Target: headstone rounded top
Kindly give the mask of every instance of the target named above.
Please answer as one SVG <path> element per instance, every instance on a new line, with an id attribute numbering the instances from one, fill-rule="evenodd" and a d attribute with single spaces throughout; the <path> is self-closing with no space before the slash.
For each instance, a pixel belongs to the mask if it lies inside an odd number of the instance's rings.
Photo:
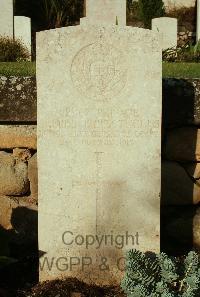
<path id="1" fill-rule="evenodd" d="M 157 21 L 162 22 L 160 21 L 167 22 L 172 22 L 177 23 L 177 21 L 178 23 L 177 18 L 167 17 L 160 17 L 152 19 L 152 22 Z"/>
<path id="2" fill-rule="evenodd" d="M 137 41 L 142 39 L 142 42 L 149 43 L 149 40 L 146 39 L 150 38 L 153 41 L 160 38 L 158 33 L 151 30 L 137 27 L 122 26 L 114 25 L 105 25 L 95 24 L 91 26 L 91 24 L 85 24 L 83 25 L 71 26 L 41 31 L 36 33 L 37 36 L 41 36 L 42 39 L 45 34 L 45 37 L 51 36 L 55 34 L 56 35 L 73 34 L 86 33 L 90 32 L 100 36 L 101 35 L 112 34 L 116 33 L 121 34 L 129 34 L 129 37 L 134 36 L 132 37 L 137 38 Z"/>
<path id="3" fill-rule="evenodd" d="M 23 18 L 25 20 L 30 20 L 31 22 L 31 18 L 30 17 L 22 16 L 15 16 L 15 18 Z"/>

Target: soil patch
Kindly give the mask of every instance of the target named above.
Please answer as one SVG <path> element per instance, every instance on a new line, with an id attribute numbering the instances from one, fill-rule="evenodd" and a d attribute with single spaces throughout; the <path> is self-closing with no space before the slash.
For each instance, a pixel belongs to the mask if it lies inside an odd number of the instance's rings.
<path id="1" fill-rule="evenodd" d="M 122 291 L 120 287 L 97 287 L 99 286 L 85 284 L 85 283 L 73 278 L 68 278 L 70 279 L 60 280 L 48 281 L 34 286 L 31 290 L 27 291 L 18 291 L 16 297 L 124 297 L 126 296 Z"/>

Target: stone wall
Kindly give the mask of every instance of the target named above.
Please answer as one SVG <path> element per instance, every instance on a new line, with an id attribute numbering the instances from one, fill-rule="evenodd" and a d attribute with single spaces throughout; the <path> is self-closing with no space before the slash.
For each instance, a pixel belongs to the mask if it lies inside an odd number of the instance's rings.
<path id="1" fill-rule="evenodd" d="M 20 251 L 21 246 L 30 244 L 30 242 L 37 242 L 37 183 L 37 176 L 36 125 L 0 125 L 0 207 L 1 211 L 0 218 L 0 237 L 5 232 L 11 233 L 13 231 L 17 232 L 19 235 L 17 242 Z M 12 245 L 13 236 L 7 238 L 9 244 L 6 252 L 7 256 L 11 256 L 10 251 Z M 2 251 L 2 247 L 0 247 L 0 255 Z"/>
<path id="2" fill-rule="evenodd" d="M 35 78 L 27 77 L 0 77 L 0 207 L 1 211 L 0 216 L 0 241 L 4 243 L 0 247 L 0 255 L 4 255 L 19 258 L 31 253 L 33 246 L 36 250 L 37 244 L 37 158 L 37 144 L 36 121 L 36 82 Z"/>
<path id="3" fill-rule="evenodd" d="M 161 206 L 162 210 L 161 223 L 161 237 L 162 249 L 169 253 L 179 253 L 194 246 L 200 249 L 200 159 L 200 79 L 163 79 L 163 126 L 162 149 L 162 177 Z M 25 242 L 37 239 L 37 154 L 36 131 L 36 83 L 35 78 L 10 78 L 0 77 L 0 116 L 1 120 L 0 131 L 0 205 L 1 209 L 0 222 L 1 227 L 5 230 L 19 229 Z"/>
<path id="4" fill-rule="evenodd" d="M 14 122 L 36 122 L 37 113 L 36 104 L 37 106 L 36 99 L 36 77 L 21 77 L 9 76 L 11 77 L 0 76 L 0 121 L 9 122 L 13 123 Z"/>
<path id="5" fill-rule="evenodd" d="M 200 249 L 200 210 L 199 206 L 200 198 L 200 110 L 200 80 L 196 79 L 165 79 L 163 85 L 163 120 L 162 171 L 162 184 L 161 199 L 162 211 L 161 220 L 162 248 L 169 253 L 175 252 L 180 253 L 193 247 Z"/>

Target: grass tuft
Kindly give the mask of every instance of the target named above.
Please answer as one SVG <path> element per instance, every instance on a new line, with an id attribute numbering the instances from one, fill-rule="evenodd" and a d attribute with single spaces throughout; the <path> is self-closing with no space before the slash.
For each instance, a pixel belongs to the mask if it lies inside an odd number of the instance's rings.
<path id="1" fill-rule="evenodd" d="M 163 62 L 163 77 L 165 78 L 169 77 L 180 78 L 200 78 L 200 63 L 188 63 L 180 62 L 175 63 Z"/>
<path id="2" fill-rule="evenodd" d="M 0 65 L 0 75 L 3 76 L 35 76 L 36 72 L 36 66 L 34 62 L 1 62 Z"/>
<path id="3" fill-rule="evenodd" d="M 177 63 L 163 62 L 163 77 L 165 78 L 169 77 L 182 78 L 200 78 L 200 63 L 185 63 L 181 62 Z M 0 65 L 0 75 L 3 76 L 35 76 L 36 74 L 36 67 L 35 62 L 1 62 Z"/>

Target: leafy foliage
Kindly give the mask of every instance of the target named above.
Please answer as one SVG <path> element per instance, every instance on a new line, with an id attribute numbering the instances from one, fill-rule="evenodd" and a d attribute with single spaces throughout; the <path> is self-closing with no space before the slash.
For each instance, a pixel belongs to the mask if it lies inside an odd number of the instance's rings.
<path id="1" fill-rule="evenodd" d="M 159 254 L 154 256 L 140 252 L 136 250 L 132 250 L 128 252 L 127 257 L 126 273 L 122 283 L 122 287 L 126 294 L 130 297 L 196 297 L 200 296 L 200 260 L 198 255 L 194 252 L 190 252 L 185 259 L 178 259 L 173 257 L 169 257 L 164 253 Z"/>
<path id="2" fill-rule="evenodd" d="M 196 63 L 180 62 L 163 62 L 163 77 L 166 78 L 171 78 L 169 77 L 176 78 L 200 78 L 200 63 Z"/>
<path id="3" fill-rule="evenodd" d="M 138 1 L 139 9 L 139 15 L 144 24 L 145 28 L 151 28 L 151 21 L 153 18 L 160 17 L 164 16 L 165 12 L 164 8 L 164 4 L 162 0 L 140 0 Z"/>
<path id="4" fill-rule="evenodd" d="M 24 46 L 20 39 L 15 39 L 8 37 L 0 36 L 0 62 L 8 62 L 25 61 L 29 59 L 30 57 L 30 55 L 27 48 Z"/>
<path id="5" fill-rule="evenodd" d="M 166 50 L 163 51 L 163 61 L 170 62 L 200 62 L 200 42 L 195 45 L 187 44 L 181 47 L 174 48 L 170 48 Z"/>

